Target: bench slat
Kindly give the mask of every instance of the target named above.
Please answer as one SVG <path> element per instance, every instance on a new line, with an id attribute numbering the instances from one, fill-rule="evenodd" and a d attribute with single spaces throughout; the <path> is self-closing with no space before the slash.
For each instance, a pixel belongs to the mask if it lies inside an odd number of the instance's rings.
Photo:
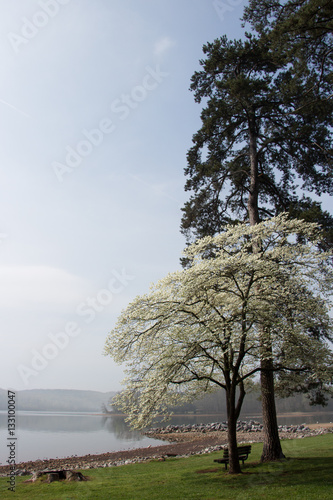
<path id="1" fill-rule="evenodd" d="M 246 445 L 248 446 L 243 446 L 237 447 L 237 451 L 238 459 L 242 461 L 242 462 L 244 466 L 244 462 L 248 457 L 248 456 L 251 452 L 251 445 Z M 227 469 L 227 465 L 229 462 L 229 452 L 228 448 L 226 449 L 225 449 L 223 454 L 223 458 L 217 459 L 213 461 L 219 463 L 223 463 L 225 464 L 225 468 Z"/>

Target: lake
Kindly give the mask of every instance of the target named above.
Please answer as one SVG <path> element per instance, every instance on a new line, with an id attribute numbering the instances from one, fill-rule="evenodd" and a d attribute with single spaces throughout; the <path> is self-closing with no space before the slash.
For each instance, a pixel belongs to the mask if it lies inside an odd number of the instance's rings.
<path id="1" fill-rule="evenodd" d="M 73 413 L 21 412 L 16 414 L 16 462 L 50 458 L 59 458 L 76 455 L 92 454 L 143 447 L 160 444 L 160 441 L 148 438 L 135 431 L 130 430 L 122 417 L 104 417 L 95 414 Z M 8 458 L 8 449 L 7 412 L 0 412 L 0 462 L 3 466 Z"/>
<path id="2" fill-rule="evenodd" d="M 66 457 L 75 455 L 80 456 L 87 454 L 93 454 L 158 445 L 161 441 L 145 437 L 137 431 L 130 430 L 122 416 L 111 416 L 105 417 L 97 414 L 71 413 L 23 412 L 19 412 L 16 416 L 16 462 L 41 459 Z M 282 415 L 278 416 L 278 424 L 294 424 L 324 422 L 333 422 L 333 414 L 328 412 L 313 412 L 311 413 Z M 227 420 L 225 415 L 207 415 L 193 416 L 187 415 L 185 416 L 173 416 L 169 423 L 181 425 L 182 424 L 207 423 Z M 0 415 L 0 464 L 5 465 L 8 455 L 7 413 L 2 411 Z M 242 415 L 241 420 L 247 420 L 251 419 L 261 421 L 261 415 Z"/>

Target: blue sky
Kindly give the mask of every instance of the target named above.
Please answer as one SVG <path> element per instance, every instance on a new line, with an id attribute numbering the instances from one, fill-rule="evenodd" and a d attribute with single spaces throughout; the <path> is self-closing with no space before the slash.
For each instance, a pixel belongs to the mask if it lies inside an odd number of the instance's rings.
<path id="1" fill-rule="evenodd" d="M 16 0 L 1 4 L 0 31 L 1 40 L 0 121 L 1 146 L 0 151 L 0 328 L 2 339 L 0 359 L 0 387 L 16 389 L 51 388 L 85 389 L 106 391 L 119 389 L 123 370 L 102 354 L 105 339 L 121 310 L 137 295 L 148 291 L 149 285 L 179 267 L 179 258 L 185 243 L 180 231 L 181 208 L 188 196 L 183 189 L 185 179 L 183 173 L 192 136 L 200 126 L 200 105 L 196 104 L 189 89 L 191 75 L 199 68 L 203 44 L 225 34 L 232 39 L 241 37 L 241 17 L 244 5 L 241 0 Z"/>

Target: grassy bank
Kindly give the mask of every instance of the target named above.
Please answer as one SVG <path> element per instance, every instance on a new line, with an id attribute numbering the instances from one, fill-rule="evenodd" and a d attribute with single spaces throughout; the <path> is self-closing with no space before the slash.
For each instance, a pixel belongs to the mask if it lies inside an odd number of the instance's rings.
<path id="1" fill-rule="evenodd" d="M 195 500 L 234 499 L 283 499 L 304 500 L 319 499 L 324 500 L 333 498 L 333 434 L 327 434 L 322 436 L 283 441 L 283 449 L 288 459 L 277 463 L 267 464 L 259 464 L 262 444 L 257 443 L 253 445 L 251 454 L 243 469 L 243 475 L 231 476 L 225 472 L 224 467 L 214 463 L 213 459 L 221 456 L 221 452 L 186 458 L 170 458 L 163 462 L 155 461 L 118 467 L 87 470 L 82 472 L 90 478 L 89 482 L 73 483 L 62 482 L 47 484 L 24 484 L 26 477 L 16 477 L 16 493 L 7 490 L 7 479 L 0 478 L 0 499 L 39 499 L 60 500 L 88 499 L 155 500 L 168 499 L 172 500 L 185 499 Z"/>

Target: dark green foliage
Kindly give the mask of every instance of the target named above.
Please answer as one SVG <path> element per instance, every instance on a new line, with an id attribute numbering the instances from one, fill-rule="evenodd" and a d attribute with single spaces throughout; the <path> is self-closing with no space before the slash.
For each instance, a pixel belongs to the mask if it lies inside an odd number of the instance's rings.
<path id="1" fill-rule="evenodd" d="M 330 39 L 333 29 L 333 12 L 331 0 L 291 0 L 287 1 L 269 0 L 249 0 L 249 5 L 245 8 L 243 19 L 251 24 L 254 29 L 262 35 L 266 35 L 271 39 L 275 41 L 276 49 L 283 50 L 289 49 L 295 52 L 300 48 L 304 51 L 307 58 L 314 60 L 320 54 L 325 56 L 329 55 L 330 49 Z M 285 44 L 289 44 L 287 48 Z"/>
<path id="2" fill-rule="evenodd" d="M 255 158 L 258 164 L 257 182 L 259 218 L 275 215 L 282 211 L 289 211 L 291 215 L 317 221 L 327 232 L 327 244 L 332 245 L 333 218 L 326 212 L 322 211 L 319 203 L 300 192 L 306 191 L 319 195 L 333 192 L 332 114 L 333 109 L 332 74 L 333 49 L 329 9 L 319 10 L 314 18 L 309 15 L 319 4 L 328 5 L 324 0 L 288 2 L 282 9 L 283 15 L 277 10 L 278 1 L 251 0 L 244 19 L 252 22 L 253 27 L 260 29 L 259 38 L 247 33 L 247 39 L 231 41 L 223 37 L 205 45 L 203 49 L 206 58 L 200 62 L 203 69 L 193 75 L 191 87 L 197 102 L 204 102 L 201 128 L 193 137 L 193 147 L 189 150 L 185 172 L 187 179 L 185 189 L 191 192 L 190 199 L 183 208 L 182 230 L 188 240 L 220 232 L 228 222 L 248 219 L 248 201 L 250 185 L 251 139 Z M 304 10 L 301 18 L 292 14 L 295 5 Z"/>

